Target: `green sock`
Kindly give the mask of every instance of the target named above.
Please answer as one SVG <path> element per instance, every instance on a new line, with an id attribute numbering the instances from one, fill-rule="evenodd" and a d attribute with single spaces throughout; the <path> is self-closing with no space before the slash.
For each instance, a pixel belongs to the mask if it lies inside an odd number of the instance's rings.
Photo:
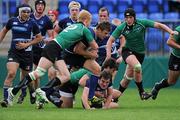
<path id="1" fill-rule="evenodd" d="M 70 78 L 71 83 L 78 83 L 81 78 L 86 74 L 90 74 L 93 73 L 88 70 L 84 68 L 82 68 L 76 71 L 71 73 Z"/>

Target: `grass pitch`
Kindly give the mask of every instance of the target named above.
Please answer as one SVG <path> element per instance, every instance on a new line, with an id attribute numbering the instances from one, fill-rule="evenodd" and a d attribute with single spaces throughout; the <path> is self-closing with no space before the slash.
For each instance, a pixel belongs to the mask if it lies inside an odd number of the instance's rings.
<path id="1" fill-rule="evenodd" d="M 76 96 L 76 103 L 73 109 L 59 109 L 55 107 L 55 106 L 51 104 L 47 104 L 44 109 L 39 110 L 35 108 L 35 105 L 31 105 L 29 102 L 29 97 L 26 97 L 24 103 L 20 105 L 15 103 L 17 99 L 14 100 L 14 104 L 12 107 L 4 108 L 0 107 L 0 120 L 180 120 L 180 89 L 163 89 L 156 100 L 141 101 L 138 94 L 137 89 L 127 89 L 124 94 L 119 100 L 118 104 L 119 103 L 120 107 L 118 109 L 100 110 L 101 109 L 93 110 L 84 110 L 81 105 L 81 101 L 80 98 L 82 91 L 80 88 Z M 0 93 L 1 99 L 2 97 L 2 90 L 1 88 Z"/>

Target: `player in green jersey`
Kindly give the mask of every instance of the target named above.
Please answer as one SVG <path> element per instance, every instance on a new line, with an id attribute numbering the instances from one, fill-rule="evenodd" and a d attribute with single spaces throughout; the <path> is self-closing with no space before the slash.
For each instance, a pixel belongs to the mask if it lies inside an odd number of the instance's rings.
<path id="1" fill-rule="evenodd" d="M 158 93 L 160 89 L 175 85 L 177 81 L 180 76 L 180 26 L 178 26 L 177 28 L 176 26 L 175 32 L 176 30 L 178 34 L 176 35 L 170 35 L 169 39 L 168 39 L 167 43 L 171 48 L 172 46 L 172 50 L 169 60 L 168 77 L 169 78 L 165 78 L 155 84 L 151 92 L 152 96 L 152 100 L 153 99 L 155 100 L 157 97 Z"/>
<path id="2" fill-rule="evenodd" d="M 119 90 L 122 94 L 124 92 L 131 80 L 135 79 L 135 82 L 138 88 L 140 97 L 143 100 L 145 100 L 152 96 L 148 93 L 144 91 L 142 80 L 142 68 L 141 66 L 143 62 L 145 55 L 145 34 L 146 28 L 151 27 L 160 29 L 165 31 L 171 34 L 174 34 L 174 31 L 173 31 L 167 26 L 161 23 L 150 20 L 136 19 L 136 15 L 135 11 L 131 8 L 129 8 L 124 11 L 125 22 L 118 26 L 112 34 L 107 43 L 107 50 L 106 59 L 109 59 L 111 56 L 111 48 L 112 44 L 114 41 L 116 39 L 121 35 L 125 36 L 126 42 L 122 49 L 122 55 L 123 59 L 127 65 L 126 68 L 125 75 L 124 73 L 124 78 L 121 80 Z"/>
<path id="3" fill-rule="evenodd" d="M 12 105 L 13 99 L 14 97 L 17 93 L 23 86 L 27 85 L 32 81 L 45 75 L 46 72 L 48 68 L 49 68 L 53 65 L 55 66 L 59 73 L 56 78 L 55 84 L 58 85 L 60 85 L 66 82 L 70 79 L 70 74 L 64 61 L 61 56 L 62 50 L 68 48 L 75 43 L 80 41 L 83 39 L 84 39 L 88 42 L 91 49 L 91 51 L 86 52 L 86 54 L 85 56 L 96 59 L 97 55 L 98 46 L 96 43 L 90 31 L 87 27 L 89 27 L 90 24 L 92 19 L 92 15 L 87 11 L 86 10 L 82 10 L 79 14 L 78 19 L 78 23 L 70 26 L 63 30 L 55 39 L 48 43 L 44 49 L 43 50 L 42 56 L 39 63 L 37 68 L 26 76 L 20 83 L 13 88 L 9 88 L 8 91 L 8 98 L 7 100 L 9 105 Z M 42 96 L 45 101 L 48 101 L 43 91 L 38 91 L 40 89 L 37 89 L 38 92 Z"/>

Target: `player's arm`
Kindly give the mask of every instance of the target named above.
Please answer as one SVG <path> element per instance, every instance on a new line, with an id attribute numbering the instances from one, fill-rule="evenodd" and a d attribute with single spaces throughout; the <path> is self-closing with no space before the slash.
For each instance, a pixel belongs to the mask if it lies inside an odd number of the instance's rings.
<path id="1" fill-rule="evenodd" d="M 167 41 L 167 45 L 168 45 L 173 48 L 180 49 L 180 44 L 178 44 L 174 38 L 174 36 L 170 34 L 170 35 Z"/>
<path id="2" fill-rule="evenodd" d="M 8 29 L 7 30 L 5 26 L 0 32 L 0 43 L 1 43 L 9 30 Z"/>
<path id="3" fill-rule="evenodd" d="M 120 41 L 120 46 L 118 50 L 118 51 L 121 56 L 122 50 L 122 49 L 125 45 L 125 43 L 126 41 L 124 36 L 122 34 L 119 39 Z"/>
<path id="4" fill-rule="evenodd" d="M 88 103 L 88 102 L 89 88 L 88 87 L 84 87 L 82 94 L 82 97 L 81 97 L 83 105 L 85 109 L 91 109 Z"/>
<path id="5" fill-rule="evenodd" d="M 107 60 L 111 58 L 111 52 L 112 44 L 114 43 L 115 39 L 112 35 L 111 35 L 107 42 L 106 49 L 106 59 L 104 60 Z"/>
<path id="6" fill-rule="evenodd" d="M 87 58 L 93 59 L 97 58 L 98 54 L 97 55 L 97 50 L 92 50 L 94 49 L 91 50 L 87 49 L 87 47 L 81 42 L 80 42 L 75 46 L 74 51 L 75 53 L 83 56 Z"/>
<path id="7" fill-rule="evenodd" d="M 79 85 L 80 85 L 84 87 L 86 85 L 86 81 L 90 78 L 86 73 L 79 81 Z"/>
<path id="8" fill-rule="evenodd" d="M 105 103 L 103 107 L 104 109 L 108 109 L 110 105 L 112 98 L 113 90 L 110 86 L 107 91 L 107 97 Z"/>
<path id="9" fill-rule="evenodd" d="M 155 22 L 154 25 L 155 28 L 158 28 L 169 33 L 170 34 L 174 35 L 175 34 L 173 30 L 168 27 L 167 25 L 157 22 Z"/>
<path id="10" fill-rule="evenodd" d="M 24 49 L 39 42 L 42 40 L 42 37 L 40 33 L 34 36 L 36 37 L 32 40 L 26 43 L 20 42 L 16 44 L 16 47 L 19 49 Z"/>
<path id="11" fill-rule="evenodd" d="M 45 39 L 45 43 L 46 41 L 47 43 L 53 39 L 54 38 L 53 29 L 49 29 L 48 31 L 47 29 L 48 38 Z"/>

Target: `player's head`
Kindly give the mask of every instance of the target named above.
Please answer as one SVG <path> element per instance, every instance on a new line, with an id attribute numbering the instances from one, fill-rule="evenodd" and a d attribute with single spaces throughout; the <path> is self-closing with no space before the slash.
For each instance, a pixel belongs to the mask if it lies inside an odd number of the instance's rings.
<path id="1" fill-rule="evenodd" d="M 103 63 L 102 68 L 102 72 L 104 70 L 108 71 L 112 74 L 114 74 L 112 73 L 118 69 L 118 64 L 117 64 L 115 59 L 111 58 L 107 60 Z"/>
<path id="2" fill-rule="evenodd" d="M 35 9 L 38 14 L 42 14 L 44 12 L 46 5 L 46 4 L 45 0 L 36 0 L 35 3 Z"/>
<path id="3" fill-rule="evenodd" d="M 56 10 L 49 10 L 48 13 L 48 15 L 50 19 L 53 23 L 58 19 L 58 11 Z"/>
<path id="4" fill-rule="evenodd" d="M 31 11 L 31 7 L 27 4 L 23 4 L 20 6 L 19 7 L 18 11 L 19 9 L 19 17 L 22 19 L 20 20 L 27 21 L 25 20 L 29 19 Z"/>
<path id="5" fill-rule="evenodd" d="M 108 21 L 109 21 L 109 10 L 105 7 L 101 7 L 103 8 L 100 8 L 98 13 L 99 21 L 99 22 Z"/>
<path id="6" fill-rule="evenodd" d="M 124 13 L 124 17 L 126 22 L 128 26 L 132 26 L 134 23 L 136 19 L 136 13 L 133 8 L 127 8 Z"/>
<path id="7" fill-rule="evenodd" d="M 98 82 L 98 83 L 102 90 L 103 89 L 107 89 L 109 85 L 112 81 L 112 76 L 110 72 L 106 70 L 103 70 L 100 74 L 100 76 Z"/>
<path id="8" fill-rule="evenodd" d="M 80 11 L 81 7 L 80 3 L 75 1 L 71 1 L 68 6 L 70 14 L 71 19 L 75 21 L 77 21 L 77 18 Z"/>
<path id="9" fill-rule="evenodd" d="M 97 37 L 101 39 L 102 40 L 107 37 L 109 36 L 109 32 L 111 31 L 111 24 L 107 21 L 103 21 L 105 22 L 98 23 L 97 27 L 96 25 L 96 31 L 95 29 Z"/>
<path id="10" fill-rule="evenodd" d="M 81 10 L 78 16 L 78 22 L 82 22 L 86 27 L 89 27 L 91 23 L 92 17 L 91 13 L 86 10 Z"/>

